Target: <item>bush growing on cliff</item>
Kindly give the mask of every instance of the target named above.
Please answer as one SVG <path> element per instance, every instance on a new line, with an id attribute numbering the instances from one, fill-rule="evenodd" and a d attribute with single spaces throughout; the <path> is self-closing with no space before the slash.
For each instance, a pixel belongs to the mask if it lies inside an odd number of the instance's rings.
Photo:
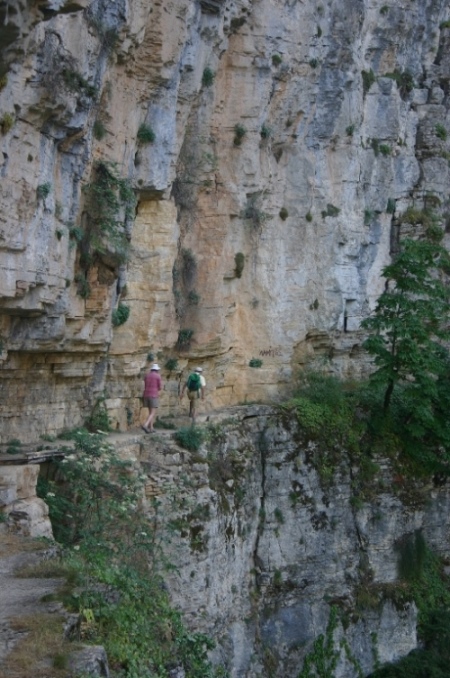
<path id="1" fill-rule="evenodd" d="M 141 505 L 145 476 L 139 474 L 130 461 L 121 460 L 104 436 L 79 430 L 72 434 L 76 449 L 58 464 L 57 480 L 40 480 L 39 493 L 49 505 L 55 536 L 66 548 L 65 560 L 71 567 L 75 580 L 76 590 L 71 594 L 66 590 L 64 602 L 81 615 L 80 636 L 91 643 L 104 645 L 115 674 L 127 678 L 166 678 L 174 667 L 183 667 L 186 678 L 213 678 L 214 672 L 207 658 L 207 651 L 214 646 L 210 638 L 200 633 L 190 633 L 183 624 L 180 613 L 171 607 L 163 576 L 166 565 L 161 549 L 160 517 L 158 513 L 158 503 L 154 501 L 150 516 L 146 516 Z"/>
<path id="2" fill-rule="evenodd" d="M 126 234 L 126 225 L 129 220 L 133 219 L 136 200 L 134 193 L 128 180 L 120 177 L 116 164 L 103 161 L 99 161 L 94 164 L 93 178 L 91 182 L 82 188 L 86 196 L 87 223 L 83 231 L 83 237 L 79 245 L 81 253 L 80 264 L 86 270 L 90 267 L 96 255 L 103 255 L 107 253 L 119 263 L 126 261 L 128 250 L 128 240 Z"/>
<path id="3" fill-rule="evenodd" d="M 153 143 L 155 140 L 155 134 L 152 128 L 146 124 L 142 123 L 139 128 L 137 134 L 137 140 L 143 144 Z"/>

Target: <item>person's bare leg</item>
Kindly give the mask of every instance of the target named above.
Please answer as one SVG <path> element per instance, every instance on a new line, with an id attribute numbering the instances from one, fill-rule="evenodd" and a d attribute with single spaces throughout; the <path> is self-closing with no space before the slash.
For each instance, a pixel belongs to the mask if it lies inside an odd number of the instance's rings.
<path id="1" fill-rule="evenodd" d="M 152 408 L 149 408 L 149 414 L 144 424 L 143 423 L 143 428 L 148 430 L 149 425 L 151 424 Z"/>
<path id="2" fill-rule="evenodd" d="M 156 408 L 152 408 L 150 411 L 150 412 L 148 423 L 149 421 L 148 425 L 150 426 L 150 431 L 154 431 L 153 425 L 156 417 Z"/>

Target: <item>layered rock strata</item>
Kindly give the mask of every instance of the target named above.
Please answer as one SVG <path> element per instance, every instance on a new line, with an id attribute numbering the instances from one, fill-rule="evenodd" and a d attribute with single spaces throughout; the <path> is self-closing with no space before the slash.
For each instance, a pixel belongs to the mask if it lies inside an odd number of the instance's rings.
<path id="1" fill-rule="evenodd" d="M 196 362 L 206 368 L 210 407 L 277 397 L 288 390 L 299 369 L 318 357 L 333 371 L 358 375 L 367 369 L 358 328 L 361 318 L 369 313 L 384 285 L 380 273 L 401 233 L 416 233 L 421 220 L 404 218 L 407 208 L 434 209 L 442 226 L 448 200 L 448 86 L 450 33 L 447 3 L 443 0 L 386 3 L 357 0 L 307 1 L 231 0 L 201 2 L 148 0 L 0 1 L 0 235 L 1 437 L 28 440 L 82 423 L 100 397 L 104 398 L 115 426 L 123 429 L 139 420 L 142 376 L 149 353 L 164 366 L 170 358 L 178 360 L 176 371 L 166 372 L 161 412 L 177 411 L 178 382 Z M 130 249 L 126 264 L 112 239 L 101 232 L 93 251 L 96 175 L 100 163 L 131 183 L 137 198 L 136 214 L 125 218 L 120 204 L 115 215 Z M 121 326 L 112 325 L 112 313 L 126 306 L 131 314 Z M 249 368 L 251 358 L 264 362 L 259 369 Z"/>

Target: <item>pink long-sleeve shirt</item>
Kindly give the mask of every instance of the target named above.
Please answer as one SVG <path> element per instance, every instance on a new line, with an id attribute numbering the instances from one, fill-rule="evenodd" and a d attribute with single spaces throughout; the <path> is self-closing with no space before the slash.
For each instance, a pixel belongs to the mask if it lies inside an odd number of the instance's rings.
<path id="1" fill-rule="evenodd" d="M 150 371 L 145 377 L 144 381 L 145 383 L 144 393 L 143 396 L 150 398 L 157 398 L 162 387 L 162 381 L 158 371 Z"/>

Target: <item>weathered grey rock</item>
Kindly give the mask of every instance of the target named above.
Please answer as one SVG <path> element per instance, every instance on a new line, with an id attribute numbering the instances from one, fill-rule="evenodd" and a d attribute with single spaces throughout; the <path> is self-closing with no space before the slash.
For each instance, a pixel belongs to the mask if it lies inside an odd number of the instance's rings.
<path id="1" fill-rule="evenodd" d="M 86 675 L 98 678 L 109 678 L 110 673 L 105 649 L 101 646 L 87 646 L 69 655 L 69 670 L 74 677 L 81 675 Z"/>
<path id="2" fill-rule="evenodd" d="M 387 459 L 376 459 L 379 469 L 370 483 L 370 500 L 355 502 L 353 486 L 358 482 L 359 468 L 344 452 L 336 468 L 311 444 L 304 444 L 296 422 L 280 418 L 273 412 L 244 407 L 235 409 L 225 421 L 211 419 L 211 436 L 205 447 L 189 459 L 189 453 L 177 454 L 170 441 L 148 442 L 144 436 L 141 464 L 149 479 L 147 486 L 148 499 L 157 497 L 161 505 L 158 515 L 174 512 L 181 526 L 178 539 L 171 533 L 170 559 L 177 565 L 177 575 L 167 579 L 175 604 L 181 608 L 189 625 L 213 635 L 219 643 L 212 656 L 226 664 L 232 676 L 251 678 L 266 675 L 266 661 L 270 661 L 272 676 L 297 676 L 318 635 L 326 633 L 333 604 L 338 608 L 337 624 L 333 636 L 338 659 L 335 678 L 356 678 L 359 669 L 366 676 L 374 669 L 374 657 L 382 663 L 399 659 L 417 646 L 417 612 L 415 604 L 393 605 L 390 595 L 400 583 L 398 574 L 400 545 L 420 532 L 430 546 L 446 557 L 450 550 L 445 518 L 450 502 L 449 488 L 424 481 L 399 485 Z M 207 464 L 198 461 L 206 457 Z"/>

